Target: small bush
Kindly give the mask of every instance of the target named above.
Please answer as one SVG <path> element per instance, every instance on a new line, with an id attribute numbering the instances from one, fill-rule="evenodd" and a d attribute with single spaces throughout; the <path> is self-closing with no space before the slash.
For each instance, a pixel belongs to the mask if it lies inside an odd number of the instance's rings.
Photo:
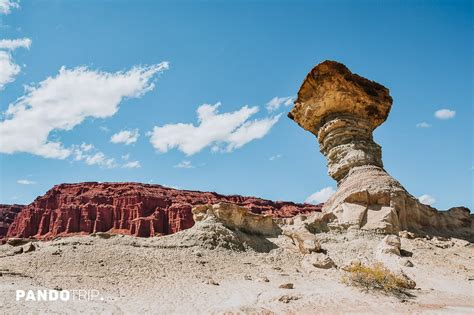
<path id="1" fill-rule="evenodd" d="M 347 273 L 341 280 L 347 285 L 359 287 L 367 291 L 377 290 L 386 294 L 392 294 L 401 297 L 412 296 L 406 289 L 414 289 L 416 285 L 411 279 L 404 275 L 397 275 L 393 273 L 381 263 L 376 263 L 370 266 L 359 263 L 348 266 L 344 269 Z"/>

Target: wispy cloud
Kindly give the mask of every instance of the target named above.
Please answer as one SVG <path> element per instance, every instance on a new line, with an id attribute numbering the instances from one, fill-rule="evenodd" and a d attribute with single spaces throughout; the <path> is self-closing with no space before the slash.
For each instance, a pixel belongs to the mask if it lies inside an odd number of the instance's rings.
<path id="1" fill-rule="evenodd" d="M 14 63 L 10 54 L 4 51 L 0 51 L 0 90 L 3 90 L 6 85 L 14 81 L 16 77 L 20 72 L 21 70 L 20 66 Z"/>
<path id="2" fill-rule="evenodd" d="M 129 160 L 130 156 L 130 154 L 124 154 L 126 155 L 122 155 L 121 158 L 124 160 Z"/>
<path id="3" fill-rule="evenodd" d="M 140 135 L 138 129 L 133 129 L 135 130 L 123 130 L 111 136 L 110 141 L 111 142 L 116 144 L 121 143 L 128 145 L 135 143 L 138 139 L 139 135 Z"/>
<path id="4" fill-rule="evenodd" d="M 194 168 L 196 167 L 192 165 L 191 161 L 185 160 L 184 160 L 179 163 L 173 166 L 176 168 L 183 168 L 187 169 Z"/>
<path id="5" fill-rule="evenodd" d="M 88 156 L 85 157 L 85 163 L 88 165 L 96 165 L 108 168 L 112 168 L 116 167 L 115 159 L 111 158 L 107 158 L 104 153 L 100 152 L 95 153 L 95 154 Z"/>
<path id="6" fill-rule="evenodd" d="M 456 113 L 454 110 L 446 109 L 439 109 L 441 110 L 437 110 L 434 115 L 435 115 L 436 118 L 443 120 L 451 119 L 455 117 Z"/>
<path id="7" fill-rule="evenodd" d="M 12 51 L 17 49 L 18 48 L 24 48 L 29 49 L 32 43 L 31 39 L 27 38 L 23 38 L 19 39 L 4 39 L 0 40 L 0 49 Z"/>
<path id="8" fill-rule="evenodd" d="M 180 123 L 176 124 L 168 124 L 161 127 L 155 126 L 152 132 L 149 133 L 151 142 L 154 148 L 160 152 L 167 152 L 171 149 L 176 148 L 188 155 L 192 155 L 199 152 L 210 145 L 213 152 L 220 151 L 230 152 L 256 139 L 259 139 L 265 136 L 279 119 L 281 115 L 269 117 L 263 119 L 249 120 L 251 116 L 258 112 L 258 107 L 251 107 L 245 106 L 236 111 L 222 114 L 218 113 L 218 107 L 222 104 L 218 103 L 213 105 L 209 104 L 205 104 L 198 107 L 197 111 L 198 119 L 198 125 Z"/>
<path id="9" fill-rule="evenodd" d="M 11 0 L 0 0 L 0 14 L 4 14 L 5 15 L 10 14 L 12 9 L 15 9 L 20 7 L 19 5 L 19 1 Z"/>
<path id="10" fill-rule="evenodd" d="M 141 166 L 141 165 L 139 161 L 132 161 L 128 162 L 122 165 L 122 168 L 140 168 Z"/>
<path id="11" fill-rule="evenodd" d="M 104 153 L 99 151 L 91 144 L 82 143 L 81 145 L 74 145 L 71 150 L 74 156 L 74 161 L 82 161 L 88 165 L 92 166 L 94 165 L 106 168 L 114 168 L 118 166 L 114 158 L 107 157 Z"/>
<path id="12" fill-rule="evenodd" d="M 277 154 L 275 155 L 274 155 L 270 157 L 269 158 L 270 161 L 273 161 L 282 157 L 282 156 L 281 154 Z"/>
<path id="13" fill-rule="evenodd" d="M 162 184 L 162 186 L 170 188 L 179 190 L 180 189 L 181 189 L 179 186 L 173 185 Z"/>
<path id="14" fill-rule="evenodd" d="M 49 139 L 50 133 L 55 130 L 70 130 L 84 121 L 86 117 L 105 118 L 113 116 L 119 110 L 119 105 L 124 98 L 138 98 L 154 88 L 153 77 L 168 68 L 168 63 L 165 62 L 147 67 L 135 67 L 130 70 L 113 73 L 91 70 L 86 67 L 79 67 L 72 69 L 62 68 L 56 76 L 47 78 L 36 86 L 28 87 L 26 94 L 8 107 L 6 114 L 6 120 L 0 121 L 0 153 L 7 153 L 25 152 L 48 158 L 63 159 L 71 155 L 73 149 L 64 147 L 60 141 Z M 100 161 L 101 157 L 97 155 L 91 162 Z"/>
<path id="15" fill-rule="evenodd" d="M 21 67 L 13 61 L 12 52 L 19 48 L 24 48 L 29 49 L 31 44 L 31 40 L 27 38 L 19 39 L 10 40 L 8 39 L 0 40 L 0 90 L 3 90 L 6 85 L 14 81 L 16 77 L 21 71 Z"/>
<path id="16" fill-rule="evenodd" d="M 426 122 L 422 122 L 417 124 L 416 123 L 416 127 L 421 128 L 428 128 L 432 126 Z"/>
<path id="17" fill-rule="evenodd" d="M 436 201 L 436 199 L 432 196 L 427 194 L 421 195 L 423 196 L 418 197 L 418 200 L 422 203 L 427 205 L 431 205 L 435 203 Z"/>
<path id="18" fill-rule="evenodd" d="M 71 149 L 75 161 L 81 161 L 88 165 L 93 166 L 98 166 L 102 168 L 106 168 L 110 169 L 119 167 L 132 169 L 141 167 L 141 163 L 138 161 L 130 161 L 130 154 L 126 154 L 121 156 L 122 161 L 123 159 L 123 164 L 118 161 L 114 158 L 109 157 L 105 154 L 97 149 L 94 145 L 90 144 L 83 143 L 80 145 L 73 145 Z"/>
<path id="19" fill-rule="evenodd" d="M 307 203 L 318 204 L 326 202 L 335 192 L 334 188 L 332 187 L 326 187 L 312 194 L 308 197 L 306 198 L 305 202 Z"/>
<path id="20" fill-rule="evenodd" d="M 32 185 L 37 183 L 34 181 L 29 180 L 25 179 L 21 179 L 17 180 L 17 183 L 23 185 Z"/>
<path id="21" fill-rule="evenodd" d="M 278 110 L 281 106 L 291 106 L 296 98 L 293 96 L 289 96 L 287 97 L 275 97 L 270 100 L 266 105 L 267 110 L 271 112 Z"/>

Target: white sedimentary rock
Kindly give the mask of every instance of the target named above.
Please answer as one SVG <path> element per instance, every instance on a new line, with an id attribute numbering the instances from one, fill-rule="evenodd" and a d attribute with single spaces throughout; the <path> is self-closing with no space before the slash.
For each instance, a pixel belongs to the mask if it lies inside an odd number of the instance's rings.
<path id="1" fill-rule="evenodd" d="M 396 233 L 402 230 L 439 235 L 456 236 L 474 241 L 473 221 L 469 209 L 462 207 L 452 208 L 445 212 L 439 212 L 430 206 L 422 204 L 413 196 L 406 191 L 403 186 L 383 169 L 381 148 L 373 139 L 372 132 L 387 119 L 392 103 L 388 88 L 351 72 L 342 64 L 332 61 L 325 61 L 312 69 L 302 84 L 294 107 L 288 115 L 303 128 L 316 136 L 320 145 L 320 150 L 327 158 L 329 175 L 337 181 L 338 189 L 325 203 L 323 212 L 334 216 L 313 215 L 312 224 L 308 224 L 309 228 L 315 230 L 329 228 L 346 228 L 366 230 L 384 233 Z"/>

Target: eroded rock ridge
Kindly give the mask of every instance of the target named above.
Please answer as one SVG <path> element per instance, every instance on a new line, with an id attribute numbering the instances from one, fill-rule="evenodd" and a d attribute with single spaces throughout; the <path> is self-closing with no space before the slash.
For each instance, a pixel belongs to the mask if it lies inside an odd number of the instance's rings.
<path id="1" fill-rule="evenodd" d="M 6 237 L 11 238 L 21 238 L 32 237 L 42 239 L 48 239 L 57 236 L 106 232 L 125 234 L 143 237 L 172 234 L 194 226 L 192 210 L 193 206 L 228 202 L 244 207 L 253 213 L 264 214 L 282 218 L 321 210 L 321 206 L 279 201 L 275 202 L 258 198 L 235 195 L 226 196 L 211 192 L 204 192 L 173 189 L 158 185 L 154 185 L 134 183 L 91 183 L 63 184 L 55 186 L 43 196 L 39 197 L 31 204 L 23 208 L 10 225 Z"/>

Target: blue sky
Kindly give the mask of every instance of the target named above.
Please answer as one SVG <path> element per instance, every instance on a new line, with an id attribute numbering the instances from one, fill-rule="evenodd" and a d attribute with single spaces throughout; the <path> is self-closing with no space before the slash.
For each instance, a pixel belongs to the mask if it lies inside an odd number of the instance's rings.
<path id="1" fill-rule="evenodd" d="M 354 72 L 383 84 L 390 89 L 394 102 L 388 121 L 375 131 L 375 140 L 382 146 L 385 168 L 415 196 L 429 195 L 440 210 L 461 204 L 473 208 L 473 122 L 472 3 L 468 1 L 196 1 L 24 1 L 0 0 L 0 125 L 1 203 L 28 203 L 57 183 L 89 181 L 133 181 L 230 194 L 252 195 L 275 200 L 303 201 L 324 188 L 313 200 L 324 198 L 337 185 L 327 174 L 326 161 L 319 151 L 315 137 L 299 127 L 285 116 L 289 109 L 284 103 L 296 94 L 303 79 L 313 66 L 327 59 L 343 62 Z M 277 109 L 267 110 L 271 99 Z"/>

